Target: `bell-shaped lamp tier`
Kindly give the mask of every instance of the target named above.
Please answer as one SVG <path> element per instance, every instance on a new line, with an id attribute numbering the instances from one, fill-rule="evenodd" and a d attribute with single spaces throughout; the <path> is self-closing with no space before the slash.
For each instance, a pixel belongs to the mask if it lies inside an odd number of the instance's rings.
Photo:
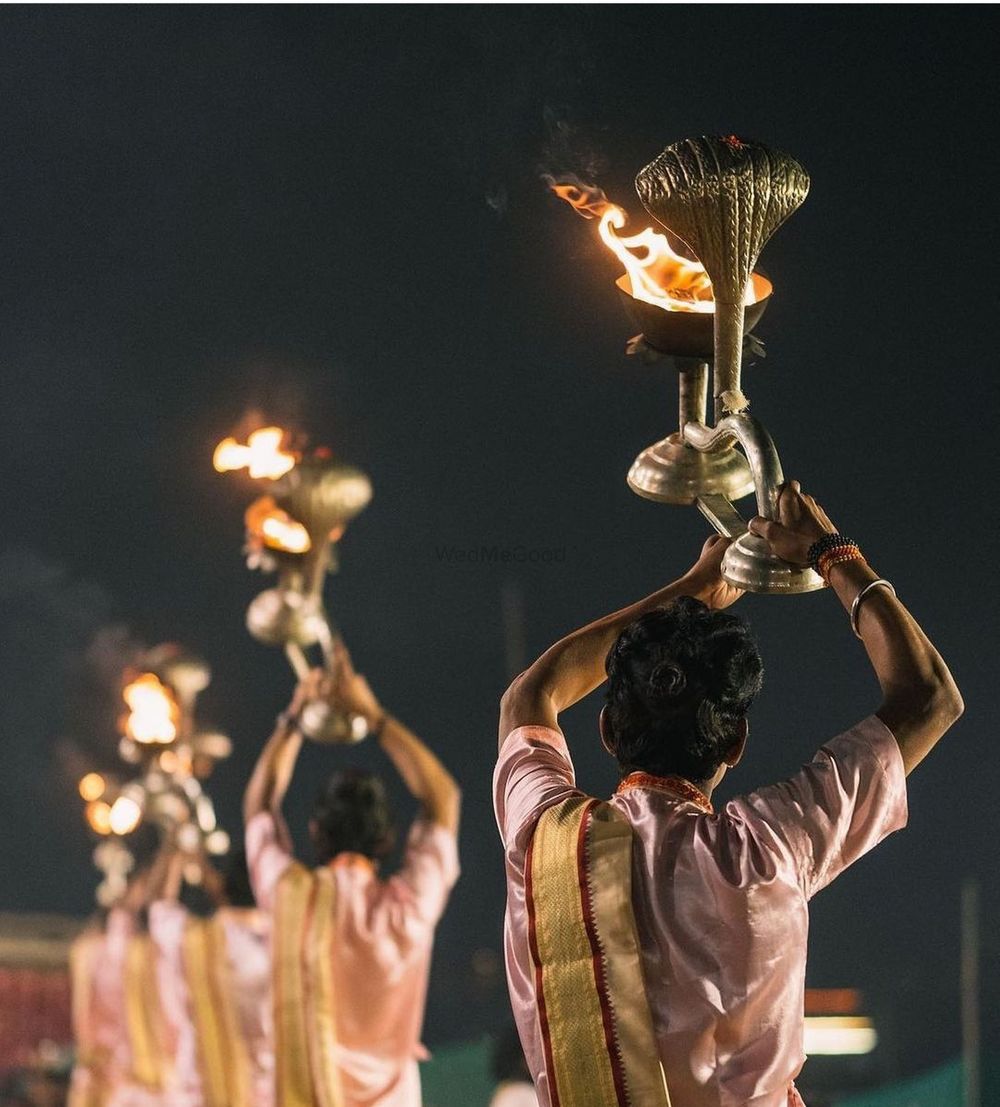
<path id="1" fill-rule="evenodd" d="M 748 462 L 741 452 L 731 447 L 725 447 L 709 452 L 700 452 L 682 441 L 680 431 L 644 449 L 634 461 L 627 475 L 627 482 L 632 491 L 645 498 L 656 502 L 681 505 L 692 505 L 701 495 L 720 494 L 733 501 L 754 492 L 754 478 Z"/>

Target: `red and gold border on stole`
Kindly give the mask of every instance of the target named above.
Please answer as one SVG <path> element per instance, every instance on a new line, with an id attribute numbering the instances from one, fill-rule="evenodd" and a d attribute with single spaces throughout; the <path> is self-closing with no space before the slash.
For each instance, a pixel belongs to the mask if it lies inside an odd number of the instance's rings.
<path id="1" fill-rule="evenodd" d="M 217 916 L 210 919 L 190 919 L 185 929 L 183 941 L 184 968 L 197 1039 L 198 1059 L 205 1107 L 249 1107 L 251 1102 L 249 1057 L 233 996 L 234 990 L 223 921 Z"/>
<path id="2" fill-rule="evenodd" d="M 125 1017 L 133 1079 L 147 1089 L 156 1091 L 164 1088 L 170 1063 L 165 1041 L 166 1029 L 161 1004 L 156 969 L 157 954 L 155 946 L 148 934 L 140 934 L 129 938 L 126 949 L 124 979 L 125 1005 Z"/>
<path id="3" fill-rule="evenodd" d="M 526 858 L 526 890 L 529 920 L 529 943 L 535 970 L 535 986 L 552 1107 L 669 1107 L 669 1095 L 657 1051 L 651 1016 L 643 982 L 640 947 L 631 902 L 632 868 L 632 829 L 611 805 L 577 795 L 547 810 L 538 821 Z"/>
<path id="4" fill-rule="evenodd" d="M 343 1095 L 334 1052 L 336 1040 L 336 1013 L 332 974 L 332 960 L 335 890 L 332 873 L 324 868 L 313 872 L 293 862 L 283 875 L 277 889 L 273 941 L 274 1000 L 276 1047 L 276 1107 L 343 1107 Z"/>
<path id="5" fill-rule="evenodd" d="M 107 1077 L 106 1069 L 107 1061 L 106 1051 L 98 1047 L 94 1034 L 94 977 L 95 963 L 103 949 L 104 936 L 97 928 L 88 928 L 74 940 L 70 948 L 69 959 L 71 987 L 71 1017 L 76 1049 L 76 1067 L 81 1073 L 72 1080 L 67 1103 L 69 1107 L 100 1107 L 105 1102 Z"/>

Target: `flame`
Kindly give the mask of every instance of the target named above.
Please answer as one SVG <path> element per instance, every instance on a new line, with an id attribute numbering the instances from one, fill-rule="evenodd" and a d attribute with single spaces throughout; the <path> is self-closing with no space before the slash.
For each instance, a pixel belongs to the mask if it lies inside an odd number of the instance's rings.
<path id="1" fill-rule="evenodd" d="M 179 710 L 172 694 L 153 673 L 145 673 L 124 688 L 123 697 L 131 710 L 126 725 L 127 734 L 138 743 L 168 743 L 176 739 Z"/>
<path id="2" fill-rule="evenodd" d="M 142 816 L 142 809 L 138 802 L 130 796 L 122 795 L 117 798 L 111 806 L 108 815 L 108 823 L 110 831 L 117 835 L 125 835 L 131 833 L 138 826 Z"/>
<path id="3" fill-rule="evenodd" d="M 311 539 L 305 527 L 277 505 L 272 497 L 264 496 L 253 502 L 245 513 L 245 523 L 247 530 L 252 537 L 258 539 L 267 547 L 289 553 L 304 553 L 311 548 Z"/>
<path id="4" fill-rule="evenodd" d="M 701 263 L 674 252 L 665 234 L 656 232 L 651 226 L 634 235 L 620 238 L 617 233 L 625 227 L 627 216 L 622 208 L 610 202 L 601 188 L 569 182 L 561 183 L 550 179 L 548 187 L 586 219 L 599 219 L 599 235 L 606 246 L 618 257 L 626 271 L 619 283 L 635 298 L 669 311 L 711 313 L 715 310 L 711 282 Z M 748 284 L 744 303 L 754 303 L 756 298 L 752 280 Z"/>
<path id="5" fill-rule="evenodd" d="M 100 799 L 106 789 L 106 781 L 100 773 L 90 772 L 83 776 L 78 783 L 78 790 L 82 799 L 89 802 Z"/>
<path id="6" fill-rule="evenodd" d="M 281 443 L 285 436 L 285 431 L 278 427 L 266 427 L 255 431 L 248 436 L 246 445 L 241 444 L 233 437 L 227 437 L 220 442 L 214 451 L 213 464 L 217 471 L 224 472 L 247 468 L 250 476 L 255 479 L 278 479 L 296 465 L 296 455 L 281 449 Z"/>

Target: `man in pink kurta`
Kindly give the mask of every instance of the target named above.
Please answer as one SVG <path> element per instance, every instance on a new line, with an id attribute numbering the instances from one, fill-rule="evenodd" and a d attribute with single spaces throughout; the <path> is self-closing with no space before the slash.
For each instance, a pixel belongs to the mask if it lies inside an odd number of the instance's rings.
<path id="1" fill-rule="evenodd" d="M 792 1083 L 804 1062 L 802 1024 L 809 899 L 907 819 L 905 778 L 961 714 L 963 703 L 945 664 L 890 586 L 867 565 L 857 544 L 838 533 L 819 505 L 792 481 L 779 492 L 777 520 L 753 519 L 751 529 L 779 559 L 819 570 L 850 617 L 851 627 L 863 642 L 884 696 L 878 711 L 830 741 L 795 776 L 712 809 L 711 793 L 747 750 L 749 709 L 760 690 L 764 666 L 746 621 L 724 610 L 742 595 L 722 574 L 727 541 L 710 538 L 694 566 L 666 588 L 560 639 L 512 683 L 502 700 L 493 803 L 505 850 L 508 897 L 505 937 L 507 975 L 514 1014 L 542 1107 L 590 1107 L 586 1091 L 572 1082 L 573 1056 L 586 1028 L 569 995 L 561 995 L 553 1023 L 543 990 L 573 945 L 572 921 L 548 919 L 563 943 L 547 944 L 543 956 L 529 913 L 540 865 L 556 873 L 565 859 L 534 851 L 533 835 L 544 812 L 579 794 L 558 715 L 602 684 L 606 694 L 598 725 L 603 746 L 618 762 L 622 780 L 609 805 L 631 829 L 629 886 L 643 982 L 634 995 L 599 993 L 606 1046 L 612 1066 L 629 1063 L 614 1032 L 625 1014 L 648 1011 L 652 1037 L 673 1107 L 785 1107 L 802 1103 Z M 626 1082 L 617 1081 L 616 1107 L 635 1107 Z M 578 844 L 574 862 L 585 884 L 589 856 Z M 600 983 L 602 947 L 597 945 L 594 976 Z"/>
<path id="2" fill-rule="evenodd" d="M 421 1095 L 417 1059 L 426 1055 L 420 1043 L 434 933 L 459 874 L 457 843 L 460 793 L 455 781 L 425 743 L 381 707 L 362 675 L 355 673 L 347 650 L 338 643 L 333 676 L 315 672 L 301 683 L 260 757 L 244 797 L 246 853 L 255 898 L 260 909 L 273 914 L 282 878 L 294 860 L 280 808 L 302 743 L 301 716 L 308 703 L 324 698 L 330 709 L 364 719 L 371 734 L 422 808 L 410 828 L 401 871 L 384 880 L 378 866 L 392 847 L 394 828 L 382 781 L 372 774 L 350 768 L 332 775 L 321 790 L 308 825 L 317 862 L 332 876 L 334 913 L 329 958 L 335 1015 L 334 1033 L 319 1043 L 338 1070 L 345 1107 L 420 1107 Z"/>
<path id="3" fill-rule="evenodd" d="M 717 814 L 703 796 L 679 791 L 667 781 L 637 774 L 625 778 L 611 801 L 634 828 L 633 901 L 644 961 L 644 974 L 658 1046 L 673 1101 L 686 1107 L 786 1107 L 789 1085 L 803 1064 L 802 1014 L 809 898 L 888 834 L 905 825 L 907 809 L 903 763 L 893 735 L 873 716 L 825 745 L 810 763 L 788 780 L 728 802 Z M 572 762 L 561 731 L 529 725 L 513 731 L 503 744 L 494 780 L 496 814 L 505 846 L 508 895 L 504 953 L 515 1016 L 542 1107 L 552 1103 L 545 1078 L 524 892 L 525 851 L 541 812 L 577 792 Z"/>
<path id="4" fill-rule="evenodd" d="M 421 1103 L 417 1060 L 427 1056 L 419 1041 L 424 1012 L 434 932 L 459 872 L 456 836 L 443 827 L 419 818 L 411 828 L 402 870 L 387 880 L 381 880 L 371 859 L 355 853 L 340 853 L 329 863 L 336 885 L 334 939 L 330 952 L 337 1016 L 336 1058 L 347 1103 L 352 1106 L 409 1107 Z M 278 882 L 294 858 L 279 844 L 272 815 L 259 813 L 246 829 L 247 854 L 256 901 L 265 912 L 272 910 Z"/>
<path id="5" fill-rule="evenodd" d="M 269 931 L 265 916 L 252 909 L 223 906 L 216 913 L 224 933 L 227 963 L 221 978 L 231 987 L 231 1000 L 250 1067 L 248 1092 L 253 1107 L 272 1107 L 274 1100 L 274 1065 L 271 1021 Z M 172 1057 L 171 1083 L 164 1097 L 171 1107 L 199 1107 L 204 1101 L 196 1027 L 183 950 L 185 930 L 193 922 L 186 908 L 175 899 L 154 901 L 149 910 L 149 929 L 158 954 L 157 972 L 162 1006 L 170 1037 Z"/>

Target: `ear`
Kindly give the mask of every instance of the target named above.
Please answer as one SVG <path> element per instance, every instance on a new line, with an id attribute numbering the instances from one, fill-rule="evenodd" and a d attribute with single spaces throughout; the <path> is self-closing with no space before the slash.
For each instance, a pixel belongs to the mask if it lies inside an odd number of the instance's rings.
<path id="1" fill-rule="evenodd" d="M 607 707 L 603 706 L 599 715 L 599 731 L 603 748 L 611 756 L 616 756 L 615 752 L 611 745 L 612 739 L 612 735 L 610 723 L 607 714 Z"/>
<path id="2" fill-rule="evenodd" d="M 742 759 L 745 751 L 749 733 L 748 719 L 744 717 L 739 720 L 737 728 L 737 736 L 723 757 L 724 764 L 729 768 L 735 767 Z"/>

